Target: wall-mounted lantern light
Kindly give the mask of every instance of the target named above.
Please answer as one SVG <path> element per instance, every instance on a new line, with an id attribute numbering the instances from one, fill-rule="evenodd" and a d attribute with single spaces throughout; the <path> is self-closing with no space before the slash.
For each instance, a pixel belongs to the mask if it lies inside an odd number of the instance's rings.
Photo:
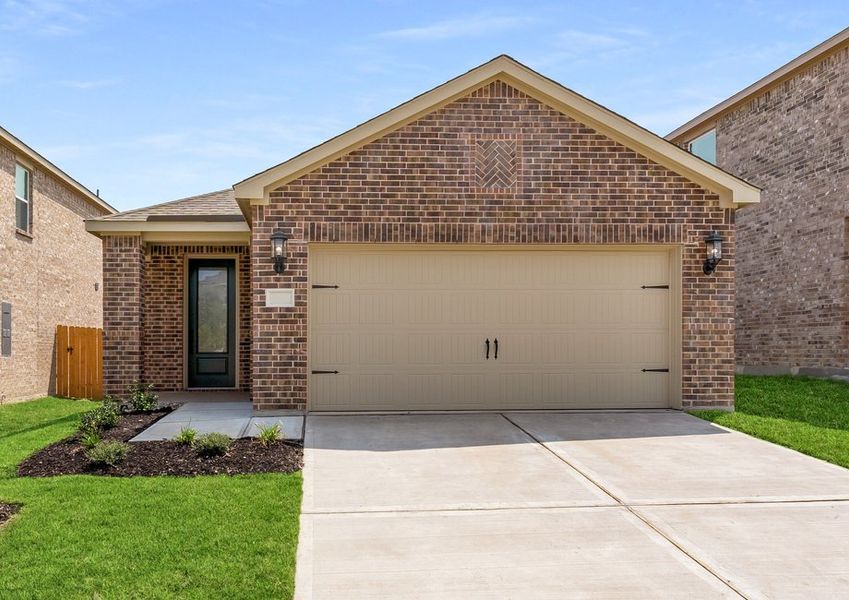
<path id="1" fill-rule="evenodd" d="M 714 231 L 705 238 L 706 254 L 706 258 L 703 266 L 703 270 L 706 275 L 713 273 L 722 258 L 722 245 L 723 239 L 718 232 Z"/>
<path id="2" fill-rule="evenodd" d="M 288 239 L 281 229 L 275 229 L 271 236 L 272 257 L 274 261 L 274 269 L 277 274 L 281 273 L 285 270 L 286 254 L 286 244 Z"/>

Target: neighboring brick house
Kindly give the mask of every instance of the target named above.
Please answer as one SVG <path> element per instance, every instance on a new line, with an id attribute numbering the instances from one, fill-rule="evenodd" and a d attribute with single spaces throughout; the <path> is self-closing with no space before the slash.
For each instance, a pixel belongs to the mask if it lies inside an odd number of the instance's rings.
<path id="1" fill-rule="evenodd" d="M 756 373 L 787 373 L 817 375 L 849 375 L 849 181 L 849 29 L 845 30 L 669 134 L 666 139 L 691 148 L 699 155 L 763 188 L 762 203 L 742 208 L 737 215 L 737 259 L 736 354 L 738 371 Z"/>
<path id="2" fill-rule="evenodd" d="M 0 303 L 2 307 L 2 345 L 0 349 L 0 402 L 12 402 L 46 395 L 55 391 L 55 333 L 57 324 L 100 327 L 102 310 L 101 269 L 101 244 L 96 237 L 86 232 L 84 220 L 114 213 L 114 209 L 4 129 L 0 128 L 0 260 Z"/>
<path id="3" fill-rule="evenodd" d="M 220 192 L 90 221 L 87 228 L 104 239 L 105 380 L 107 392 L 120 393 L 129 381 L 141 378 L 164 390 L 249 389 L 255 409 L 340 410 L 494 409 L 498 408 L 733 407 L 734 213 L 737 206 L 758 201 L 759 190 L 503 55 L 306 152 Z M 723 237 L 722 260 L 711 275 L 703 271 L 714 231 Z"/>

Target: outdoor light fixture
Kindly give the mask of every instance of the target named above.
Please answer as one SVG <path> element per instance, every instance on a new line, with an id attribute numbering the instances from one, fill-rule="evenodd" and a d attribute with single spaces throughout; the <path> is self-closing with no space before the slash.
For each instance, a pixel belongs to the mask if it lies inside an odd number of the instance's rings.
<path id="1" fill-rule="evenodd" d="M 277 274 L 281 273 L 285 270 L 286 254 L 286 244 L 288 239 L 281 229 L 275 229 L 271 236 L 272 257 L 274 261 L 274 269 Z"/>
<path id="2" fill-rule="evenodd" d="M 703 266 L 703 270 L 706 275 L 713 273 L 722 258 L 722 243 L 723 239 L 718 232 L 714 231 L 705 238 L 706 254 L 706 258 Z"/>

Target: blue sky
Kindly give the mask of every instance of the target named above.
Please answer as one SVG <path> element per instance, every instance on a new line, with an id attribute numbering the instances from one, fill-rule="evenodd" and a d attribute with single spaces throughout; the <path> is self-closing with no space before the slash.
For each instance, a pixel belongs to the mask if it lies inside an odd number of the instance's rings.
<path id="1" fill-rule="evenodd" d="M 345 2 L 255 1 L 198 1 L 0 0 L 0 123 L 121 210 L 223 188 L 283 160 L 504 52 L 662 135 L 849 25 L 844 1 L 622 2 L 587 1 L 535 2 L 433 2 L 392 0 Z"/>

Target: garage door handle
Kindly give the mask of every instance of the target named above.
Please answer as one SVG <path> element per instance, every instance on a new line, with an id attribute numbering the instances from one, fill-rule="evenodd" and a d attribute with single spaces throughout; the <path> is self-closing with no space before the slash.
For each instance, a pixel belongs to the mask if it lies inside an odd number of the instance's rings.
<path id="1" fill-rule="evenodd" d="M 669 368 L 650 368 L 648 369 L 644 368 L 643 367 L 642 372 L 669 372 Z"/>
<path id="2" fill-rule="evenodd" d="M 490 347 L 490 340 L 487 338 L 485 342 L 486 352 L 486 357 L 487 361 L 489 359 Z"/>
<path id="3" fill-rule="evenodd" d="M 311 374 L 339 374 L 338 370 L 313 370 L 312 369 Z"/>
<path id="4" fill-rule="evenodd" d="M 497 360 L 498 358 L 498 340 L 499 339 L 495 338 L 494 343 L 494 359 Z"/>

